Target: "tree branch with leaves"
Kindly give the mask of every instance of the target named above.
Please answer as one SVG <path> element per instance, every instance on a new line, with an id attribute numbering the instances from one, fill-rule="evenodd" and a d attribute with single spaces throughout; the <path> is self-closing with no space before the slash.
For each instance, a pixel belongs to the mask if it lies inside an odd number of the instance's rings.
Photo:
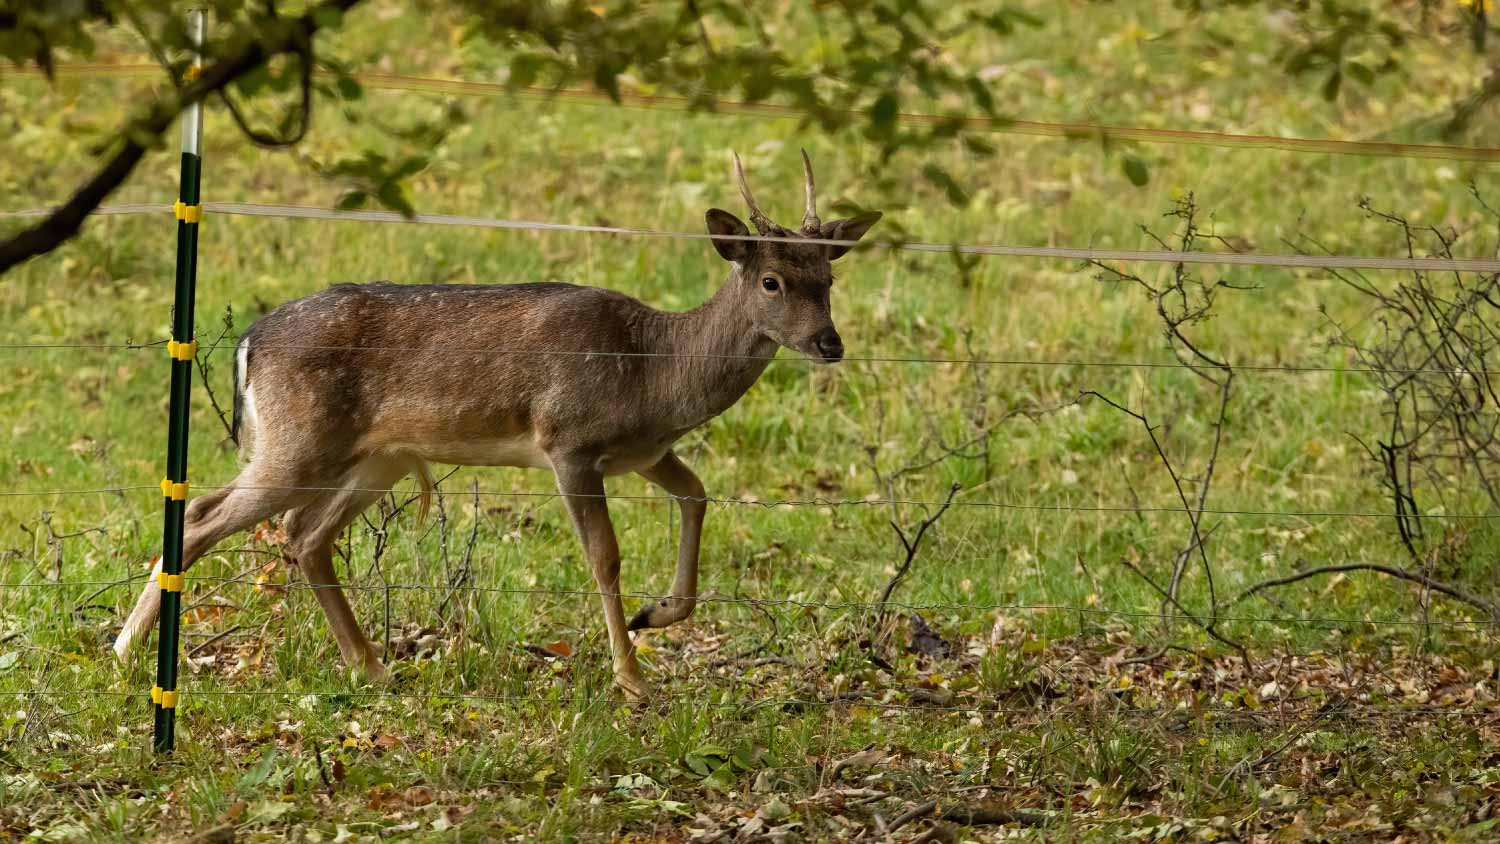
<path id="1" fill-rule="evenodd" d="M 687 98 L 698 109 L 712 111 L 719 100 L 773 101 L 796 109 L 807 126 L 827 133 L 857 128 L 879 151 L 872 173 L 902 151 L 949 143 L 976 109 L 998 123 L 1003 120 L 985 81 L 953 60 L 945 44 L 955 35 L 981 28 L 1003 35 L 1020 25 L 1040 25 L 1034 17 L 1015 11 L 980 14 L 931 0 L 856 0 L 789 11 L 811 17 L 825 48 L 810 56 L 769 36 L 754 7 L 720 0 L 537 3 L 530 0 L 450 0 L 427 11 L 451 23 L 465 43 L 478 39 L 508 66 L 511 87 L 590 85 L 620 102 L 627 85 Z M 99 168 L 44 220 L 0 242 L 0 273 L 54 249 L 78 233 L 88 215 L 130 176 L 186 107 L 213 97 L 221 101 L 243 136 L 264 147 L 293 148 L 307 136 L 319 98 L 353 100 L 360 90 L 346 66 L 320 57 L 315 48 L 361 0 L 326 0 L 295 16 L 283 15 L 272 0 L 214 0 L 208 4 L 214 34 L 202 48 L 208 63 L 196 79 L 184 80 L 189 44 L 178 9 L 144 0 L 91 0 L 59 9 L 46 2 L 0 12 L 0 56 L 20 65 L 37 64 L 49 77 L 62 59 L 93 56 L 95 32 L 124 28 L 154 56 L 173 85 L 119 127 Z M 374 201 L 409 215 L 416 212 L 400 185 L 427 166 L 425 157 L 391 157 L 356 149 L 330 166 L 313 164 L 314 172 L 352 182 L 345 207 Z M 263 90 L 292 90 L 299 95 L 277 128 L 254 127 L 249 110 Z M 902 103 L 921 99 L 952 119 L 916 126 L 898 120 Z M 967 202 L 967 192 L 942 168 L 929 163 L 921 172 L 956 204 Z M 283 56 L 294 72 L 268 75 L 267 63 Z M 326 69 L 338 79 L 335 86 L 320 84 L 313 75 Z M 900 193 L 892 176 L 882 191 L 892 197 Z M 991 154 L 987 144 L 967 144 L 974 154 Z"/>

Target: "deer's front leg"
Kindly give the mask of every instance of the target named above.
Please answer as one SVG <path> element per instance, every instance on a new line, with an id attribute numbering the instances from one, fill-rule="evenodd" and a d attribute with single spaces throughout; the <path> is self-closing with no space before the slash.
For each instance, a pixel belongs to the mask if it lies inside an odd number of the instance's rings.
<path id="1" fill-rule="evenodd" d="M 641 672 L 626 624 L 619 588 L 620 556 L 607 505 L 602 475 L 589 461 L 554 460 L 559 488 L 581 540 L 600 594 L 611 646 L 615 683 L 630 697 L 639 699 L 648 696 L 650 690 Z"/>
<path id="2" fill-rule="evenodd" d="M 676 499 L 682 516 L 678 560 L 670 597 L 645 604 L 629 623 L 629 630 L 664 627 L 690 616 L 697 601 L 697 583 L 702 523 L 706 512 L 705 491 L 700 479 L 670 450 L 657 464 L 640 474 L 661 487 Z"/>

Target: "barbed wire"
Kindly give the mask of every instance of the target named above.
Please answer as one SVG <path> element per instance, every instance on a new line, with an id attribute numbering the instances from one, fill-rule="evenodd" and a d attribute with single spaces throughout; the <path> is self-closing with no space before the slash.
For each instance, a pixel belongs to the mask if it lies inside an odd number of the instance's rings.
<path id="1" fill-rule="evenodd" d="M 974 132 L 1083 140 L 1123 140 L 1176 145 L 1273 150 L 1302 153 L 1492 162 L 1500 160 L 1500 148 L 1294 137 L 1102 124 L 901 112 L 893 119 L 906 124 L 951 126 Z M 588 89 L 517 86 L 506 83 L 369 72 L 350 74 L 363 86 L 376 89 L 493 97 L 520 96 L 535 99 L 686 112 L 731 114 L 779 119 L 804 119 L 807 115 L 799 109 L 778 104 L 715 99 L 710 113 L 690 98 L 620 91 L 617 95 Z M 124 78 L 162 75 L 163 67 L 154 64 L 68 63 L 50 68 L 56 76 L 74 78 Z M 39 68 L 22 67 L 9 69 L 10 73 L 41 77 Z M 868 117 L 867 111 L 833 110 L 847 117 Z"/>
<path id="2" fill-rule="evenodd" d="M 361 345 L 262 343 L 254 347 L 256 352 L 283 350 L 363 352 L 397 352 L 408 354 L 550 356 L 606 360 L 614 359 L 653 358 L 761 361 L 768 362 L 818 364 L 805 356 L 754 355 L 600 350 L 564 350 L 485 347 Z M 886 364 L 1149 369 L 1191 369 L 1194 365 L 1178 361 L 1104 361 L 1068 359 L 982 358 L 847 355 L 840 361 L 845 364 Z M 1304 374 L 1440 374 L 1484 378 L 1494 374 L 1487 369 L 1447 368 L 1387 368 L 1356 366 L 1245 364 L 1230 363 L 1231 368 L 1239 372 Z M 61 350 L 141 351 L 160 347 L 168 341 L 126 341 L 120 342 L 74 343 L 55 342 L 0 343 L 0 351 Z M 220 345 L 233 346 L 244 335 L 224 335 Z"/>
<path id="3" fill-rule="evenodd" d="M 186 697 L 319 698 L 417 700 L 423 701 L 460 700 L 500 703 L 571 704 L 592 705 L 608 698 L 612 691 L 596 696 L 567 695 L 555 696 L 446 691 L 420 692 L 347 690 L 322 690 L 194 689 L 184 693 Z M 897 703 L 868 697 L 832 699 L 772 697 L 730 702 L 694 699 L 691 706 L 742 711 L 757 709 L 797 707 L 849 708 L 858 707 L 903 711 L 934 712 L 970 715 L 1069 715 L 1067 706 L 1052 710 L 1037 708 Z M 1196 711 L 1184 703 L 1177 706 L 1134 707 L 1070 707 L 1077 714 L 1140 716 L 1186 716 L 1211 722 L 1235 719 L 1268 720 L 1273 716 L 1300 715 L 1310 718 L 1327 718 L 1330 711 L 1290 711 L 1268 705 L 1259 710 L 1236 708 L 1206 708 Z M 1500 710 L 1478 707 L 1447 707 L 1424 705 L 1415 707 L 1386 709 L 1351 707 L 1338 714 L 1350 717 L 1407 721 L 1416 717 L 1500 718 Z M 144 698 L 146 693 L 99 689 L 63 689 L 46 688 L 33 690 L 0 690 L 0 697 L 59 697 L 90 696 L 114 698 Z"/>
<path id="4" fill-rule="evenodd" d="M 679 496 L 664 494 L 571 493 L 559 491 L 519 491 L 485 490 L 448 491 L 434 488 L 432 495 L 454 497 L 570 498 L 657 502 L 684 501 L 711 504 L 750 506 L 766 509 L 814 507 L 883 506 L 941 507 L 944 501 L 878 497 L 852 498 L 760 499 L 756 497 Z M 988 508 L 1021 511 L 1094 513 L 1179 514 L 1187 512 L 1181 507 L 1122 505 L 1037 504 L 1014 502 L 953 500 L 953 507 Z M 1268 510 L 1193 508 L 1192 512 L 1203 515 L 1281 518 L 1392 518 L 1392 513 L 1377 511 Z M 217 483 L 191 486 L 196 491 L 216 491 L 230 489 L 322 492 L 391 492 L 386 488 L 347 486 L 319 486 Z M 150 490 L 160 492 L 160 485 L 130 485 L 104 488 L 57 490 L 0 490 L 0 497 L 34 497 L 118 493 Z M 1474 521 L 1500 520 L 1500 513 L 1438 513 L 1430 512 L 1405 514 L 1404 518 L 1447 519 Z"/>
<path id="5" fill-rule="evenodd" d="M 1212 614 L 1193 615 L 1170 611 L 1131 610 L 1044 602 L 1040 603 L 1009 602 L 987 603 L 876 601 L 819 601 L 797 598 L 734 597 L 710 594 L 694 596 L 695 603 L 836 610 L 898 610 L 911 612 L 1000 611 L 1025 612 L 1052 612 L 1137 619 L 1192 622 L 1212 618 L 1217 622 L 1225 622 L 1322 627 L 1446 627 L 1467 629 L 1500 627 L 1500 619 L 1419 619 L 1295 616 L 1267 616 Z M 603 592 L 597 589 L 541 587 L 495 587 L 466 584 L 431 584 L 410 582 L 315 584 L 303 581 L 257 582 L 240 577 L 188 574 L 188 582 L 293 591 L 344 590 L 359 592 L 432 592 L 592 598 L 617 595 L 646 602 L 681 597 L 640 591 Z M 0 588 L 115 588 L 144 585 L 149 579 L 144 572 L 139 578 L 104 580 L 49 580 L 0 582 Z"/>
<path id="6" fill-rule="evenodd" d="M 1017 246 L 884 240 L 860 241 L 768 235 L 725 235 L 656 229 L 576 224 L 439 214 L 416 214 L 409 217 L 394 211 L 352 210 L 343 211 L 315 207 L 226 202 L 203 202 L 204 212 L 278 218 L 472 227 L 497 229 L 572 232 L 690 240 L 773 242 L 904 250 L 930 253 L 1073 260 L 1326 269 L 1352 269 L 1500 273 L 1500 259 L 1387 257 L 1229 253 L 1189 251 Z M 162 204 L 124 204 L 102 207 L 92 212 L 110 216 L 166 213 L 173 207 Z M 42 217 L 53 213 L 51 208 L 0 211 L 0 219 Z"/>

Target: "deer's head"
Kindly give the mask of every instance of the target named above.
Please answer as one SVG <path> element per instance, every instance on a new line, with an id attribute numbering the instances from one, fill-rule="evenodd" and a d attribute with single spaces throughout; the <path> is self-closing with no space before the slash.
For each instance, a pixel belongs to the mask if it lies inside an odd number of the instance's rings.
<path id="1" fill-rule="evenodd" d="M 724 240 L 716 236 L 747 236 L 750 232 L 745 223 L 728 211 L 715 208 L 706 212 L 707 227 L 717 252 L 735 266 L 729 284 L 743 310 L 759 333 L 820 363 L 835 363 L 843 358 L 844 346 L 831 317 L 830 294 L 833 279 L 831 262 L 847 253 L 853 244 L 836 245 L 805 241 L 833 240 L 858 241 L 882 216 L 878 211 L 826 223 L 820 222 L 816 210 L 815 182 L 806 150 L 802 152 L 805 176 L 806 210 L 799 229 L 789 229 L 774 222 L 760 209 L 748 187 L 739 157 L 734 155 L 734 168 L 738 185 L 759 235 L 789 239 L 785 241 Z"/>

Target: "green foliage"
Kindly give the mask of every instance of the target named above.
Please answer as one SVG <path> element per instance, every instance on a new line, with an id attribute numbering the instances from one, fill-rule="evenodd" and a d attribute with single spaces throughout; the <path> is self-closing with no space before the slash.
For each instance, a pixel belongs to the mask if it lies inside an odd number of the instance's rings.
<path id="1" fill-rule="evenodd" d="M 1277 58 L 1283 70 L 1294 78 L 1308 77 L 1319 80 L 1318 89 L 1323 100 L 1334 101 L 1347 91 L 1346 80 L 1352 80 L 1367 92 L 1383 76 L 1403 76 L 1414 41 L 1429 41 L 1456 50 L 1467 46 L 1477 53 L 1485 52 L 1485 35 L 1490 25 L 1483 5 L 1491 0 L 1461 0 L 1451 3 L 1374 3 L 1352 0 L 1179 0 L 1179 4 L 1196 16 L 1204 17 L 1230 7 L 1258 9 L 1275 22 L 1282 40 Z M 1209 27 L 1204 35 L 1225 47 L 1236 48 L 1237 40 Z"/>
<path id="2" fill-rule="evenodd" d="M 859 125 L 886 161 L 902 149 L 925 149 L 953 134 L 951 125 L 907 125 L 898 120 L 902 99 L 919 98 L 962 113 L 974 110 L 999 120 L 992 92 L 974 70 L 938 58 L 946 41 L 978 31 L 1007 36 L 1019 26 L 1040 26 L 1036 16 L 1010 9 L 980 15 L 931 0 L 857 0 L 836 8 L 792 8 L 797 23 L 820 33 L 816 50 L 770 37 L 758 11 L 727 0 L 698 3 L 570 0 L 552 4 L 521 0 L 454 0 L 429 11 L 461 33 L 459 43 L 509 68 L 509 84 L 516 89 L 587 84 L 619 102 L 625 86 L 686 97 L 697 107 L 711 110 L 719 99 L 770 101 L 794 107 L 806 123 L 830 132 Z M 172 78 L 181 78 L 188 44 L 181 16 L 173 5 L 131 0 L 26 4 L 13 14 L 0 13 L 0 55 L 18 64 L 35 61 L 50 73 L 57 61 L 92 56 L 95 30 L 123 27 L 142 40 Z M 414 213 L 401 182 L 421 169 L 409 159 L 391 165 L 372 147 L 347 151 L 335 164 L 314 170 L 348 185 L 340 207 L 356 207 L 372 200 L 407 215 Z M 294 90 L 300 71 L 261 63 L 232 81 L 235 92 L 245 98 L 268 98 L 278 131 L 261 133 L 236 113 L 243 129 L 260 144 L 279 145 L 300 139 L 311 105 L 275 101 Z M 221 0 L 211 5 L 212 31 L 204 50 L 210 62 L 240 44 L 262 40 L 288 24 L 272 5 Z M 310 45 L 289 64 L 313 64 L 334 74 L 333 84 L 317 83 L 308 98 L 335 97 L 352 110 L 363 94 L 343 62 L 324 60 Z M 338 30 L 346 17 L 340 9 L 316 7 L 311 18 L 320 29 Z M 928 173 L 955 205 L 967 203 L 967 193 L 940 171 Z"/>
<path id="3" fill-rule="evenodd" d="M 757 816 L 786 839 L 869 838 L 918 801 L 1030 808 L 1056 817 L 1056 829 L 961 829 L 958 836 L 1097 842 L 1347 838 L 1490 842 L 1499 775 L 1488 714 L 1437 714 L 1467 694 L 1493 709 L 1494 632 L 1462 626 L 1466 608 L 1360 573 L 1288 587 L 1236 614 L 1405 620 L 1406 624 L 1233 623 L 1258 660 L 1254 677 L 1195 631 L 1161 632 L 1158 597 L 1121 563 L 1164 574 L 1183 544 L 1174 491 L 1137 425 L 1101 404 L 1071 405 L 1080 389 L 1098 389 L 1150 412 L 1173 459 L 1202 459 L 1215 397 L 1182 371 L 1088 366 L 1089 361 L 1169 362 L 1150 300 L 1072 263 L 879 250 L 841 261 L 832 306 L 852 356 L 1010 359 L 996 366 L 857 362 L 819 369 L 784 354 L 743 401 L 681 444 L 712 495 L 864 500 L 898 469 L 901 497 L 929 500 L 960 480 L 966 503 L 1015 502 L 1054 510 L 954 506 L 929 536 L 899 599 L 954 608 L 922 613 L 958 654 L 935 661 L 891 649 L 889 671 L 871 662 L 867 613 L 816 604 L 872 600 L 903 558 L 888 522 L 921 517 L 920 508 L 713 506 L 705 527 L 702 584 L 707 600 L 688 624 L 642 637 L 659 700 L 632 711 L 609 694 L 610 670 L 590 573 L 548 477 L 513 469 L 467 469 L 445 482 L 445 520 L 395 519 L 380 568 L 362 522 L 340 540 L 339 572 L 366 631 L 433 625 L 444 643 L 433 657 L 395 659 L 396 682 L 379 690 L 350 679 L 316 602 L 266 535 L 231 538 L 193 568 L 178 759 L 163 765 L 148 756 L 152 650 L 122 669 L 105 648 L 137 587 L 160 543 L 160 497 L 150 492 L 0 498 L 0 833 L 53 841 L 173 839 L 232 823 L 244 840 L 563 841 L 692 839 L 775 840 L 735 831 Z M 425 159 L 401 184 L 411 207 L 443 213 L 696 229 L 706 206 L 738 207 L 725 150 L 737 148 L 767 209 L 800 208 L 800 145 L 809 147 L 829 209 L 889 211 L 881 227 L 920 240 L 1152 248 L 1139 225 L 1169 236 L 1174 196 L 1191 190 L 1220 232 L 1276 252 L 1299 232 L 1344 254 L 1404 254 L 1401 238 L 1365 220 L 1351 194 L 1467 232 L 1454 254 L 1491 254 L 1494 229 L 1464 188 L 1490 170 L 1461 162 L 1309 155 L 1177 145 L 1127 146 L 958 131 L 882 162 L 857 116 L 830 135 L 797 120 L 592 106 L 531 96 L 462 99 L 463 118 L 449 123 L 447 98 L 366 87 L 350 102 L 336 79 L 390 57 L 392 73 L 503 80 L 514 56 L 443 11 L 387 18 L 393 4 L 350 12 L 339 32 L 320 37 L 316 128 L 292 155 L 254 149 L 210 102 L 204 198 L 333 206 L 346 189 L 378 189 L 386 174 Z M 1020 6 L 1045 22 L 994 41 L 951 37 L 952 62 L 986 68 L 996 108 L 1028 119 L 1241 126 L 1249 133 L 1374 137 L 1406 127 L 1479 72 L 1474 57 L 1427 38 L 1408 42 L 1407 78 L 1376 76 L 1372 90 L 1389 112 L 1327 107 L 1318 73 L 1292 85 L 1269 59 L 1284 43 L 1255 7 L 1217 9 L 1240 50 L 1211 43 L 1164 0 L 1072 5 L 1030 0 Z M 1380 511 L 1386 499 L 1351 439 L 1388 431 L 1368 378 L 1325 342 L 1330 320 L 1377 333 L 1364 299 L 1316 272 L 1201 268 L 1193 273 L 1252 285 L 1203 325 L 1206 342 L 1244 364 L 1211 505 L 1254 511 Z M 340 281 L 499 283 L 556 279 L 617 289 L 664 309 L 696 306 L 723 276 L 723 265 L 702 242 L 207 215 L 200 249 L 199 314 L 233 308 L 239 332 L 269 307 Z M 2 351 L 0 473 L 5 489 L 28 492 L 153 483 L 160 477 L 166 365 L 154 348 Z M 60 251 L 17 268 L 0 287 L 0 340 L 7 343 L 156 341 L 165 335 L 173 257 L 169 216 L 100 217 Z M 34 207 L 66 196 L 92 153 L 152 90 L 138 80 L 5 77 L 0 83 L 0 118 L 12 133 L 0 208 Z M 1306 564 L 1401 558 L 1385 518 L 1226 516 L 1211 519 L 1225 593 Z M 669 589 L 679 523 L 642 479 L 610 479 L 628 592 Z M 229 396 L 229 346 L 194 383 L 191 477 L 204 487 L 232 478 L 238 464 L 202 388 Z M 1459 557 L 1436 559 L 1435 571 L 1489 597 L 1497 539 L 1480 522 Z M 176 192 L 171 136 L 111 201 L 160 203 Z M 823 61 L 807 3 L 762 25 L 793 62 Z M 473 587 L 443 606 L 447 575 L 474 528 Z M 266 81 L 246 107 L 273 128 L 288 103 Z M 138 48 L 127 32 L 100 30 L 96 60 Z M 61 585 L 40 513 L 62 533 L 106 527 L 60 543 Z M 943 112 L 919 91 L 895 85 L 901 110 Z M 1128 153 L 1149 164 L 1149 183 L 1132 189 L 1119 160 Z M 1471 482 L 1456 489 L 1443 512 L 1475 511 Z M 968 206 L 953 206 L 929 163 L 966 191 Z M 572 658 L 539 657 L 527 645 L 571 641 Z M 892 835 L 900 841 L 947 830 L 919 819 Z M 1247 369 L 1306 363 L 1340 371 L 1293 374 Z M 1192 648 L 1132 666 L 1168 641 Z M 723 24 L 708 18 L 716 51 L 730 48 Z M 1407 280 L 1401 273 L 1366 273 L 1388 290 Z M 830 778 L 839 760 L 873 757 Z M 629 72 L 621 90 L 650 92 Z M 538 65 L 533 84 L 560 84 Z M 1207 600 L 1192 578 L 1184 600 Z"/>

